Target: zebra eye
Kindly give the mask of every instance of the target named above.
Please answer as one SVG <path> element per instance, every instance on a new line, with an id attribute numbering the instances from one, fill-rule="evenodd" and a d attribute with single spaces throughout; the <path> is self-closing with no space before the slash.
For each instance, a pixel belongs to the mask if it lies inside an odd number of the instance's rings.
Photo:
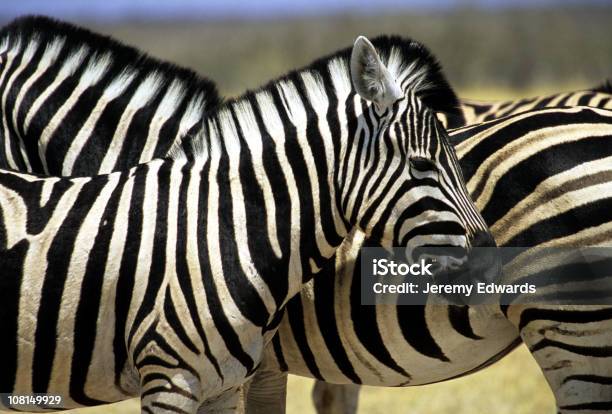
<path id="1" fill-rule="evenodd" d="M 438 178 L 438 168 L 432 160 L 422 157 L 412 157 L 409 161 L 411 174 L 414 178 L 419 179 L 428 179 L 426 178 L 437 180 Z"/>
<path id="2" fill-rule="evenodd" d="M 411 168 L 424 172 L 429 171 L 437 171 L 437 167 L 433 161 L 427 158 L 421 157 L 411 157 L 409 161 Z"/>

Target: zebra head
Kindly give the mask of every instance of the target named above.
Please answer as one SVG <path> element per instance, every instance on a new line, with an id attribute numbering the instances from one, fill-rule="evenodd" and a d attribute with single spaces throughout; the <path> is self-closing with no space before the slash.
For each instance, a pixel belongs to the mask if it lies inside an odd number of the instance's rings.
<path id="1" fill-rule="evenodd" d="M 440 66 L 424 47 L 413 41 L 385 37 L 374 40 L 374 45 L 364 37 L 359 37 L 354 44 L 350 58 L 351 80 L 355 91 L 362 99 L 355 99 L 354 153 L 348 160 L 359 165 L 341 186 L 343 193 L 342 208 L 349 221 L 358 225 L 365 233 L 385 247 L 398 246 L 406 247 L 407 258 L 414 261 L 424 257 L 437 261 L 437 273 L 444 274 L 444 280 L 468 279 L 490 280 L 499 274 L 499 261 L 495 254 L 482 254 L 482 250 L 473 247 L 494 247 L 495 243 L 482 217 L 469 197 L 456 155 L 445 130 L 436 117 L 436 111 L 447 111 L 459 105 L 457 99 L 441 73 Z M 442 254 L 440 247 L 446 248 Z"/>

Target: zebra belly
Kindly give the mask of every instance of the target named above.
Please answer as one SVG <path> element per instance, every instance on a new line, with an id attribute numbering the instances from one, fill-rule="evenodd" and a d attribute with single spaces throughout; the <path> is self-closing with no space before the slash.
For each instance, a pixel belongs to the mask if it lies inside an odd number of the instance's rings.
<path id="1" fill-rule="evenodd" d="M 375 310 L 379 325 L 382 342 L 377 344 L 371 336 L 363 332 L 367 328 L 349 318 L 337 319 L 339 325 L 338 332 L 332 341 L 325 332 L 326 342 L 318 326 L 306 325 L 308 347 L 312 357 L 308 358 L 302 342 L 300 346 L 288 318 L 284 319 L 279 329 L 279 335 L 285 366 L 281 368 L 274 347 L 268 347 L 265 362 L 266 367 L 272 366 L 276 369 L 283 369 L 292 374 L 322 379 L 328 382 L 343 384 L 348 383 L 358 383 L 375 386 L 402 386 L 419 385 L 443 381 L 474 372 L 503 356 L 517 345 L 518 334 L 516 328 L 508 323 L 501 313 L 488 306 L 483 305 L 469 309 L 472 333 L 453 327 L 449 316 L 449 307 L 440 305 L 422 307 L 410 306 L 408 313 L 421 313 L 425 316 L 427 332 L 422 332 L 423 325 L 401 329 L 398 313 L 393 306 L 378 305 Z M 336 309 L 337 315 L 342 314 L 340 309 Z"/>
<path id="2" fill-rule="evenodd" d="M 321 275 L 308 283 L 299 296 L 290 301 L 273 345 L 266 350 L 265 366 L 287 371 L 293 374 L 317 378 L 334 383 L 359 383 L 376 386 L 399 386 L 424 384 L 446 380 L 474 371 L 505 354 L 517 344 L 519 331 L 505 317 L 497 305 L 481 305 L 472 307 L 439 305 L 413 306 L 380 305 L 366 306 L 360 303 L 360 273 L 354 264 L 360 262 L 358 253 L 364 239 L 355 233 L 350 240 L 341 246 L 337 255 L 335 268 L 328 275 Z"/>

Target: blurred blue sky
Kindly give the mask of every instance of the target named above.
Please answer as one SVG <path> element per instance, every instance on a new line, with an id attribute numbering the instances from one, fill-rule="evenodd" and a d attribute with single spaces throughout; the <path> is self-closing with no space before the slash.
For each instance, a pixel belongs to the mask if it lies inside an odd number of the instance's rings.
<path id="1" fill-rule="evenodd" d="M 288 16 L 319 15 L 342 13 L 356 13 L 389 12 L 399 10 L 414 10 L 448 9 L 465 6 L 499 9 L 500 8 L 546 6 L 594 4 L 611 4 L 612 0 L 393 0 L 218 0 L 52 0 L 0 0 L 0 18 L 7 19 L 21 15 L 34 13 L 66 18 L 82 18 L 99 20 L 142 19 L 167 19 L 186 18 L 209 19 L 230 17 L 239 18 L 258 18 Z"/>

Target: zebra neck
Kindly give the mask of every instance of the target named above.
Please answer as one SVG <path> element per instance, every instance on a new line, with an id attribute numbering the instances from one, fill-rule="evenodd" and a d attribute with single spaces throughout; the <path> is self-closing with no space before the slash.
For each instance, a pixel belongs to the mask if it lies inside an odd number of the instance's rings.
<path id="1" fill-rule="evenodd" d="M 206 157 L 211 176 L 206 180 L 211 198 L 219 198 L 220 217 L 230 230 L 227 234 L 235 239 L 235 251 L 246 273 L 246 267 L 266 280 L 277 306 L 284 304 L 288 298 L 300 291 L 303 283 L 320 270 L 324 263 L 332 256 L 346 234 L 346 227 L 337 202 L 335 181 L 337 176 L 336 135 L 328 126 L 328 131 L 322 132 L 321 119 L 306 110 L 303 102 L 285 100 L 283 105 L 275 105 L 271 95 L 259 95 L 254 99 L 237 101 L 223 109 L 208 127 Z M 288 282 L 281 281 L 288 274 Z"/>

